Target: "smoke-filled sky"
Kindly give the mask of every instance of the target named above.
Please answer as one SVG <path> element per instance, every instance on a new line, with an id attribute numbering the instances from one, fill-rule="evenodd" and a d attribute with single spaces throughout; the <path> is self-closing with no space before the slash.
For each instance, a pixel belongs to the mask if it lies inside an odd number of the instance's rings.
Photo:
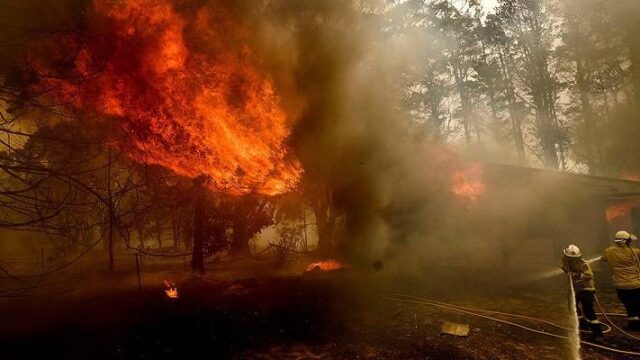
<path id="1" fill-rule="evenodd" d="M 497 0 L 482 0 L 482 4 L 485 9 L 487 12 L 492 10 L 497 4 Z"/>

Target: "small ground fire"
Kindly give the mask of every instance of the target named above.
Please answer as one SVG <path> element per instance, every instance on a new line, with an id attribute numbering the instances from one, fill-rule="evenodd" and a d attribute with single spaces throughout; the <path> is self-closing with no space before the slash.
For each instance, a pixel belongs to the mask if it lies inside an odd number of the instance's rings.
<path id="1" fill-rule="evenodd" d="M 306 268 L 306 272 L 318 271 L 329 272 L 339 270 L 344 268 L 345 266 L 341 263 L 335 260 L 326 260 L 324 261 L 316 262 L 309 264 Z"/>
<path id="2" fill-rule="evenodd" d="M 179 295 L 178 290 L 175 284 L 176 283 L 171 282 L 167 280 L 164 280 L 164 291 L 167 297 L 171 299 L 175 299 L 179 298 Z"/>

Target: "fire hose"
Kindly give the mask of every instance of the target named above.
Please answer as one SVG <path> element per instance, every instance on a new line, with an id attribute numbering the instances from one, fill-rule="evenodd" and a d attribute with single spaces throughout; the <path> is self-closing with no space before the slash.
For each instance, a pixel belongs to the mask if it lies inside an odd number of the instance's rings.
<path id="1" fill-rule="evenodd" d="M 567 328 L 549 321 L 528 316 L 495 311 L 470 308 L 452 304 L 431 300 L 427 300 L 417 297 L 401 294 L 385 294 L 381 296 L 387 300 L 425 305 L 474 316 L 509 325 L 528 331 L 535 333 L 565 340 L 570 341 L 569 337 L 541 330 L 536 329 L 510 321 L 490 316 L 484 314 L 490 314 L 507 316 L 526 319 L 543 323 L 566 330 Z M 586 341 L 580 340 L 581 344 L 621 354 L 636 356 L 640 356 L 640 352 L 629 351 L 617 349 Z"/>
<path id="2" fill-rule="evenodd" d="M 625 335 L 635 340 L 640 340 L 640 338 L 629 333 L 625 331 L 608 318 L 608 315 L 612 315 L 617 316 L 621 315 L 624 316 L 624 314 L 619 314 L 607 313 L 603 308 L 597 296 L 594 296 L 596 304 L 601 312 L 597 314 L 600 314 L 614 327 L 620 332 Z"/>
<path id="3" fill-rule="evenodd" d="M 561 325 L 547 320 L 532 317 L 524 315 L 508 313 L 497 311 L 491 310 L 477 309 L 465 307 L 457 305 L 444 303 L 439 301 L 429 300 L 434 303 L 440 304 L 444 306 L 448 306 L 470 311 L 474 311 L 489 314 L 500 315 L 523 319 L 537 322 L 546 324 L 559 329 L 566 330 L 572 330 L 569 328 Z M 608 333 L 613 329 L 607 324 L 601 324 L 607 327 L 602 333 Z M 408 296 L 410 295 L 403 295 L 415 299 L 419 299 L 419 298 Z"/>

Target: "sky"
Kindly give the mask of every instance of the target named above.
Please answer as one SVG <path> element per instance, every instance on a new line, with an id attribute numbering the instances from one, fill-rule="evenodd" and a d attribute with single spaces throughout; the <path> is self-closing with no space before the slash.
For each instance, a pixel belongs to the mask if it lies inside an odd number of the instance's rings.
<path id="1" fill-rule="evenodd" d="M 497 5 L 497 1 L 499 0 L 481 0 L 482 4 L 484 7 L 486 12 L 493 10 L 493 8 Z"/>

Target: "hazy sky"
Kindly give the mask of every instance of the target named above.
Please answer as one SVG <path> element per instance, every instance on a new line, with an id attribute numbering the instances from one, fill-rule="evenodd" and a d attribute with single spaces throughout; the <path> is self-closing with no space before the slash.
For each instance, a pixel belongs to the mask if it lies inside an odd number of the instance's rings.
<path id="1" fill-rule="evenodd" d="M 484 7 L 485 7 L 485 11 L 489 12 L 490 11 L 496 6 L 498 0 L 481 0 Z"/>

